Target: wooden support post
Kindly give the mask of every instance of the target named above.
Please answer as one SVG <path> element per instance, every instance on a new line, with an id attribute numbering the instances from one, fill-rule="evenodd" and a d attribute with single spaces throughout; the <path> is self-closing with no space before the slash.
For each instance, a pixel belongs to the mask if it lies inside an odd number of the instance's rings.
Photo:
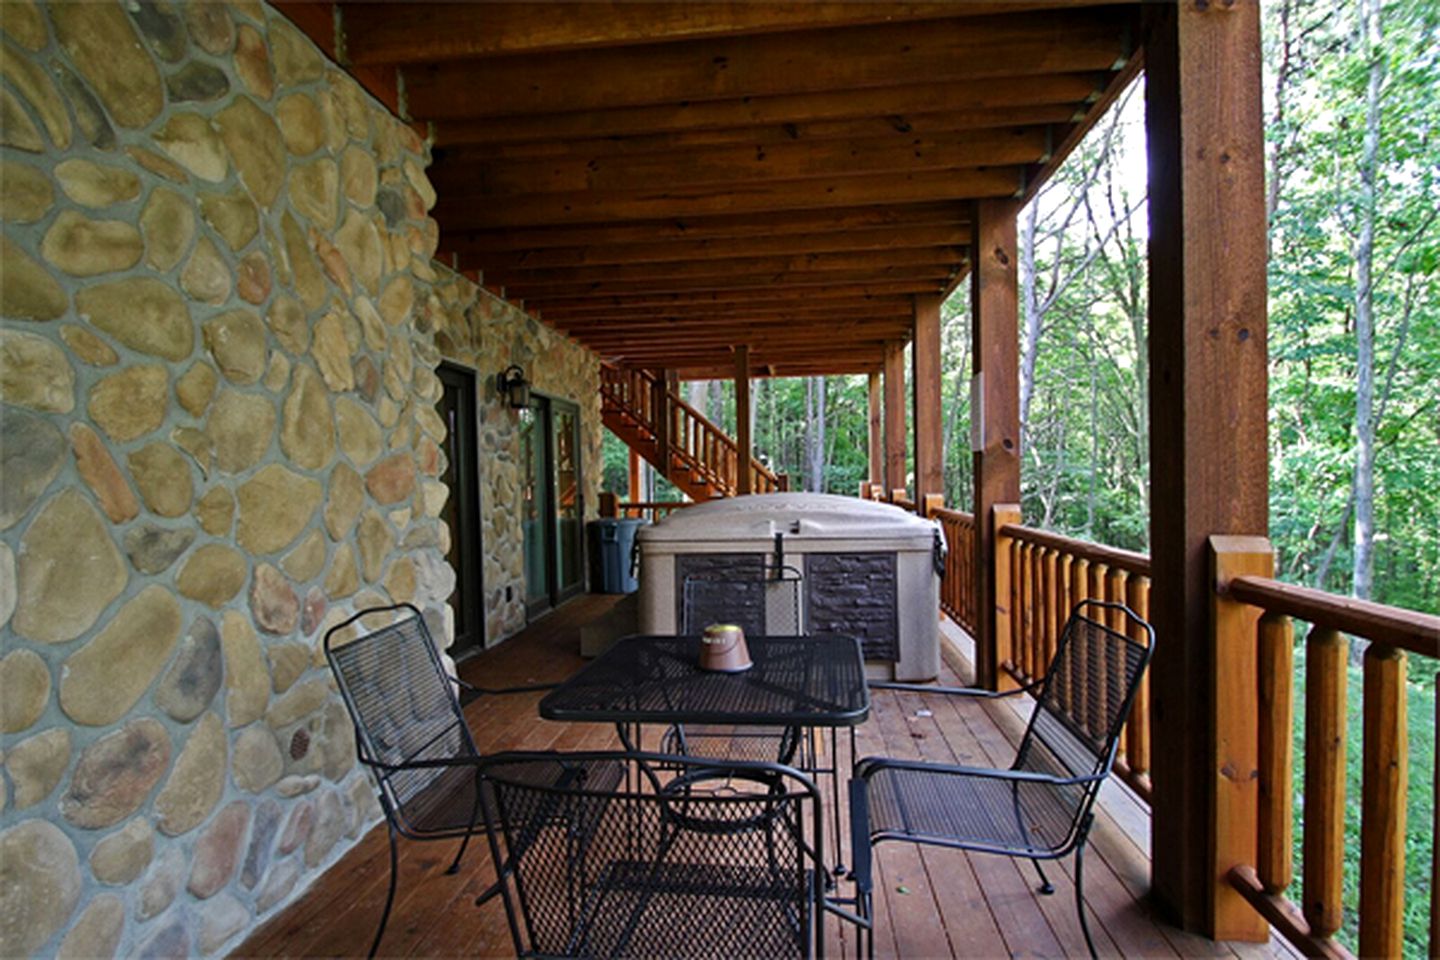
<path id="1" fill-rule="evenodd" d="M 882 381 L 881 374 L 877 371 L 869 373 L 868 382 L 868 451 L 869 479 L 872 486 L 883 488 L 885 481 L 885 455 Z"/>
<path id="2" fill-rule="evenodd" d="M 1021 512 L 1018 503 L 996 504 L 992 510 L 995 541 L 993 587 L 995 600 L 993 624 L 995 641 L 988 649 L 994 660 L 990 667 L 996 682 L 991 689 L 1006 690 L 1017 688 L 1019 684 L 1011 674 L 1003 668 L 1007 661 L 1018 666 L 1019 658 L 1014 641 L 1017 634 L 1019 613 L 1012 604 L 1017 593 L 1019 570 L 1015 562 L 1014 540 L 1002 532 L 1007 525 L 1021 523 Z M 976 520 L 976 540 L 983 521 Z"/>
<path id="3" fill-rule="evenodd" d="M 1146 119 L 1149 169 L 1150 412 L 1152 513 L 1152 619 L 1159 641 L 1151 670 L 1153 705 L 1152 889 L 1158 902 L 1185 929 L 1221 939 L 1265 939 L 1267 928 L 1252 911 L 1248 919 L 1234 918 L 1216 883 L 1213 865 L 1228 841 L 1216 836 L 1215 798 L 1227 789 L 1214 762 L 1222 749 L 1215 642 L 1207 539 L 1212 535 L 1264 535 L 1268 526 L 1266 233 L 1259 4 L 1154 4 L 1145 6 Z M 1225 661 L 1225 669 L 1253 669 Z"/>
<path id="4" fill-rule="evenodd" d="M 915 500 L 921 504 L 929 494 L 944 494 L 944 436 L 942 412 L 941 371 L 941 297 L 937 295 L 917 295 L 914 299 L 912 354 L 912 379 L 915 445 Z"/>
<path id="5" fill-rule="evenodd" d="M 669 399 L 670 371 L 660 370 L 655 380 L 653 391 L 652 409 L 653 413 L 657 461 L 660 466 L 661 474 L 668 479 L 671 467 L 670 433 L 671 415 L 671 406 Z"/>
<path id="6" fill-rule="evenodd" d="M 616 494 L 608 491 L 602 491 L 599 495 L 598 510 L 599 516 L 603 518 L 618 518 L 619 514 L 618 501 Z"/>
<path id="7" fill-rule="evenodd" d="M 1274 570 L 1273 552 L 1267 538 L 1247 536 L 1211 536 L 1212 585 L 1210 611 L 1212 660 L 1204 675 L 1210 679 L 1215 736 L 1210 779 L 1213 843 L 1210 859 L 1212 922 L 1216 940 L 1267 940 L 1269 925 L 1229 883 L 1227 877 L 1233 866 L 1258 864 L 1259 779 L 1258 630 L 1261 609 L 1229 599 L 1222 592 L 1231 579 L 1241 576 L 1272 577 Z"/>
<path id="8" fill-rule="evenodd" d="M 629 470 L 628 475 L 628 499 L 632 502 L 638 502 L 646 499 L 643 492 L 643 479 L 642 460 L 638 451 L 630 447 L 628 459 Z"/>
<path id="9" fill-rule="evenodd" d="M 905 396 L 905 375 L 903 357 L 904 344 L 897 341 L 889 344 L 886 349 L 883 380 L 884 394 L 885 490 L 906 489 L 907 423 Z"/>
<path id="10" fill-rule="evenodd" d="M 735 371 L 737 464 L 737 495 L 746 495 L 753 492 L 753 473 L 752 466 L 753 450 L 751 408 L 749 348 L 746 344 L 734 347 Z"/>
<path id="11" fill-rule="evenodd" d="M 991 690 L 1001 689 L 996 609 L 1004 600 L 998 595 L 994 574 L 996 565 L 995 506 L 1020 502 L 1020 452 L 1019 413 L 1017 205 L 1011 200 L 983 200 L 976 203 L 971 294 L 972 306 L 973 372 L 977 389 L 971 415 L 977 418 L 978 448 L 971 453 L 974 488 L 973 514 L 976 520 L 975 557 L 972 565 L 976 603 L 977 684 Z"/>

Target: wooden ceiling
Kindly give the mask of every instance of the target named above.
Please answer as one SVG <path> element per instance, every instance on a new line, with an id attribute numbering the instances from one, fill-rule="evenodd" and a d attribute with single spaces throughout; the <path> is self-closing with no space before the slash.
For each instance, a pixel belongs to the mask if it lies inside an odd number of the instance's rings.
<path id="1" fill-rule="evenodd" d="M 612 360 L 701 374 L 729 369 L 732 346 L 747 343 L 757 372 L 778 375 L 878 370 L 887 341 L 909 339 L 913 297 L 948 293 L 966 272 L 973 199 L 1024 195 L 1035 188 L 1135 71 L 1137 6 L 1064 0 L 1028 2 L 622 2 L 568 3 L 340 3 L 341 41 L 318 36 L 356 75 L 432 133 L 442 257 Z M 309 3 L 309 16 L 296 20 L 314 35 L 326 27 Z"/>

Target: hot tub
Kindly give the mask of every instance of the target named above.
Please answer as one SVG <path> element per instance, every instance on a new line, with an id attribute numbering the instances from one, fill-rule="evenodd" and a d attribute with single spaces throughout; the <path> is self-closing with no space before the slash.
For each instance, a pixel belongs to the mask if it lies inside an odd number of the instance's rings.
<path id="1" fill-rule="evenodd" d="M 944 540 L 939 525 L 887 504 L 840 496 L 800 493 L 775 493 L 709 501 L 679 510 L 637 534 L 640 565 L 639 629 L 646 634 L 675 634 L 682 622 L 681 606 L 686 578 L 716 571 L 763 571 L 788 566 L 802 573 L 801 614 L 808 633 L 841 633 L 860 639 L 872 675 L 906 681 L 928 680 L 938 675 L 939 572 Z"/>

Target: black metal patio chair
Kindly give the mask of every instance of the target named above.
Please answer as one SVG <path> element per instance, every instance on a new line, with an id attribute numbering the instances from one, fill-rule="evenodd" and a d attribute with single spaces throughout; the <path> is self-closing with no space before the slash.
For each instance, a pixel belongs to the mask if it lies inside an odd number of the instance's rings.
<path id="1" fill-rule="evenodd" d="M 483 807 L 487 801 L 477 763 L 482 759 L 460 706 L 459 690 L 482 696 L 550 690 L 553 684 L 491 689 L 476 687 L 447 674 L 420 610 L 409 603 L 360 611 L 325 632 L 324 651 L 355 729 L 358 758 L 373 774 L 386 820 L 390 847 L 390 877 L 386 902 L 369 955 L 374 956 L 382 939 L 395 898 L 397 879 L 397 835 L 416 841 L 462 840 L 448 873 L 457 874 L 471 836 L 484 830 Z M 344 630 L 363 617 L 393 616 L 392 621 L 348 643 L 336 640 Z M 621 771 L 616 767 L 591 772 L 597 782 L 618 783 Z M 500 893 L 504 872 L 477 900 L 479 904 Z"/>
<path id="2" fill-rule="evenodd" d="M 488 758 L 479 767 L 495 802 L 484 806 L 493 861 L 514 864 L 502 894 L 517 956 L 587 958 L 743 958 L 808 957 L 823 954 L 820 807 L 816 785 L 798 770 L 775 763 L 703 760 L 644 753 L 522 753 Z M 597 786 L 586 772 L 616 762 L 627 766 L 626 790 Z"/>
<path id="3" fill-rule="evenodd" d="M 1042 894 L 1054 892 L 1040 863 L 1075 853 L 1076 906 L 1089 953 L 1095 952 L 1083 905 L 1083 849 L 1092 825 L 1094 801 L 1113 764 L 1119 737 L 1154 647 L 1154 630 L 1125 605 L 1086 600 L 1072 611 L 1045 677 L 1026 687 L 1005 693 L 898 683 L 871 683 L 871 687 L 988 698 L 1033 692 L 1037 699 L 1013 764 L 1006 770 L 869 756 L 857 763 L 851 783 L 851 822 L 857 911 L 868 930 L 868 952 L 874 956 L 873 847 L 881 842 L 898 840 L 1031 859 L 1040 875 Z M 1128 629 L 1113 630 L 1105 620 L 1110 612 L 1122 613 Z M 1131 638 L 1132 632 L 1146 638 L 1143 643 Z"/>
<path id="4" fill-rule="evenodd" d="M 699 635 L 712 623 L 738 624 L 748 636 L 805 636 L 801 607 L 801 593 L 804 581 L 800 571 L 788 565 L 779 567 L 748 565 L 720 568 L 687 576 L 683 584 L 680 622 L 682 635 Z M 795 765 L 812 773 L 816 772 L 814 734 L 777 727 L 736 727 L 692 724 L 671 726 L 663 736 L 660 751 L 690 756 L 740 760 L 771 761 Z"/>

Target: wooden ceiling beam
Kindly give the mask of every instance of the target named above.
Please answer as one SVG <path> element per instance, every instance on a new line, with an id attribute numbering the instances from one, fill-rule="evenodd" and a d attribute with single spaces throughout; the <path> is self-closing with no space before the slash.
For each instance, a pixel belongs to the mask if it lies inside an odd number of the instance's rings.
<path id="1" fill-rule="evenodd" d="M 1067 125 L 1082 119 L 1088 107 L 1085 101 L 1077 99 L 1070 102 L 902 115 L 890 114 L 813 123 L 791 123 L 581 140 L 552 140 L 443 147 L 436 148 L 436 163 L 506 161 L 547 158 L 588 158 L 611 159 L 687 150 L 712 150 L 743 145 L 752 149 L 845 140 L 889 139 L 892 143 L 903 137 L 926 137 L 1020 126 Z"/>
<path id="2" fill-rule="evenodd" d="M 1083 104 L 1093 100 L 1108 83 L 1108 69 L 944 82 L 932 78 L 918 83 L 778 96 L 748 96 L 725 100 L 706 100 L 651 106 L 510 116 L 502 123 L 460 116 L 435 121 L 436 147 L 442 149 L 465 145 L 481 146 L 559 144 L 558 152 L 565 152 L 564 144 L 643 135 L 670 136 L 728 130 L 769 128 L 791 139 L 820 135 L 812 125 L 890 119 L 902 128 L 921 115 L 967 114 L 978 123 L 996 111 L 1040 105 Z"/>
<path id="3" fill-rule="evenodd" d="M 825 26 L 845 26 L 1085 5 L 1105 0 L 1031 0 L 1027 2 L 972 3 L 938 2 L 809 2 L 760 3 L 717 0 L 703 2 L 591 2 L 407 3 L 400 10 L 380 3 L 342 3 L 347 56 L 353 64 L 431 63 L 449 60 L 574 50 L 585 48 L 774 32 Z"/>
<path id="4" fill-rule="evenodd" d="M 752 353 L 752 367 L 770 367 L 778 375 L 793 375 L 782 371 L 805 369 L 813 371 L 844 372 L 861 372 L 879 368 L 884 356 L 884 345 L 863 344 L 855 347 L 820 351 L 804 348 L 757 348 Z M 729 346 L 714 346 L 678 352 L 639 355 L 622 353 L 602 354 L 609 361 L 632 366 L 687 370 L 687 379 L 719 379 L 727 376 L 711 374 L 710 370 L 725 370 L 733 378 L 734 362 Z"/>
<path id="5" fill-rule="evenodd" d="M 488 252 L 655 243 L 740 238 L 763 238 L 813 233 L 837 233 L 877 228 L 969 224 L 971 216 L 970 204 L 958 200 L 929 203 L 876 206 L 675 218 L 646 221 L 522 228 L 455 230 L 442 231 L 442 249 L 456 249 L 478 257 Z"/>
<path id="6" fill-rule="evenodd" d="M 706 338 L 689 341 L 678 354 L 674 348 L 662 345 L 640 346 L 633 344 L 585 344 L 594 352 L 603 356 L 623 355 L 632 362 L 674 357 L 690 353 L 719 350 L 727 350 L 743 345 L 754 351 L 764 351 L 771 356 L 782 353 L 791 355 L 821 357 L 831 353 L 882 350 L 885 343 L 893 341 L 898 335 L 891 332 L 881 331 L 872 336 L 859 336 L 852 340 L 832 340 L 824 348 L 817 348 L 814 341 L 768 340 L 750 335 L 737 334 L 731 337 Z"/>
<path id="7" fill-rule="evenodd" d="M 506 296 L 540 303 L 548 297 L 582 297 L 629 296 L 650 294 L 758 291 L 792 288 L 821 288 L 835 284 L 897 283 L 910 285 L 913 292 L 945 285 L 953 271 L 950 267 L 886 268 L 863 274 L 852 271 L 822 271 L 668 279 L 661 278 L 632 281 L 602 281 L 564 286 L 531 286 L 520 284 L 505 286 Z"/>
<path id="8" fill-rule="evenodd" d="M 435 121 L 463 117 L 499 117 L 850 89 L 913 83 L 1111 69 L 1129 57 L 1132 14 L 1102 10 L 1056 11 L 1043 17 L 995 16 L 867 26 L 578 51 L 555 55 L 531 55 L 406 67 L 403 71 L 408 108 L 413 115 Z"/>
<path id="9" fill-rule="evenodd" d="M 936 202 L 949 200 L 1016 196 L 1024 187 L 1023 170 L 1015 166 L 986 169 L 921 173 L 910 175 L 839 176 L 826 179 L 783 181 L 725 187 L 701 186 L 654 191 L 584 191 L 499 197 L 472 204 L 452 194 L 437 211 L 442 231 L 590 223 L 623 220 L 679 218 L 875 205 Z"/>
<path id="10" fill-rule="evenodd" d="M 713 291 L 694 291 L 671 293 L 535 298 L 526 306 L 542 311 L 572 307 L 612 307 L 626 309 L 661 309 L 672 306 L 690 304 L 744 304 L 771 301 L 794 296 L 812 300 L 849 300 L 873 298 L 877 300 L 910 295 L 919 292 L 937 292 L 944 287 L 940 281 L 889 281 L 881 283 L 838 283 L 793 291 L 779 291 L 772 289 L 732 289 Z"/>
<path id="11" fill-rule="evenodd" d="M 623 157 L 576 157 L 487 161 L 446 158 L 430 169 L 430 178 L 439 195 L 455 200 L 580 191 L 624 191 L 682 189 L 704 184 L 743 184 L 869 174 L 911 173 L 1044 162 L 1051 148 L 1050 129 L 1044 125 L 980 131 L 782 144 L 730 146 Z"/>
<path id="12" fill-rule="evenodd" d="M 775 339 L 798 338 L 825 338 L 825 330 L 858 331 L 877 329 L 905 333 L 911 325 L 906 319 L 896 315 L 884 316 L 856 315 L 830 318 L 814 315 L 791 321 L 779 318 L 736 317 L 719 319 L 689 318 L 631 323 L 621 322 L 561 328 L 568 334 L 596 342 L 616 340 L 651 334 L 662 338 L 677 334 L 703 336 L 730 334 L 738 331 L 764 333 Z"/>
<path id="13" fill-rule="evenodd" d="M 533 291 L 547 287 L 594 283 L 621 283 L 651 280 L 673 280 L 773 274 L 779 276 L 821 272 L 851 271 L 859 274 L 892 268 L 906 269 L 939 266 L 952 270 L 967 258 L 968 251 L 961 247 L 929 247 L 922 248 L 834 253 L 799 254 L 773 257 L 759 257 L 576 267 L 515 271 L 485 271 L 486 278 L 503 286 Z"/>
<path id="14" fill-rule="evenodd" d="M 648 243 L 607 246 L 602 245 L 520 250 L 509 252 L 490 252 L 468 249 L 465 243 L 452 243 L 449 248 L 467 262 L 477 262 L 483 270 L 497 274 L 568 267 L 677 262 L 690 260 L 789 255 L 913 249 L 926 247 L 968 245 L 971 234 L 967 225 L 917 225 L 821 233 Z"/>
<path id="15" fill-rule="evenodd" d="M 562 330 L 593 324 L 632 326 L 658 325 L 681 320 L 720 321 L 731 319 L 755 319 L 784 318 L 909 316 L 912 308 L 909 297 L 896 297 L 880 300 L 823 300 L 813 305 L 803 298 L 787 301 L 763 301 L 756 304 L 721 304 L 622 311 L 604 307 L 600 312 L 578 311 L 574 309 L 545 312 L 545 323 Z"/>
<path id="16" fill-rule="evenodd" d="M 818 361 L 811 364 L 796 364 L 786 363 L 758 368 L 752 361 L 752 379 L 776 379 L 812 376 L 834 376 L 865 375 L 879 369 L 879 364 L 873 366 L 842 363 L 826 363 Z M 732 359 L 727 368 L 719 366 L 703 366 L 674 368 L 681 381 L 727 379 L 726 368 L 733 379 L 734 364 Z"/>
<path id="17" fill-rule="evenodd" d="M 470 162 L 552 157 L 581 157 L 616 158 L 684 150 L 712 149 L 743 144 L 756 147 L 830 141 L 925 136 L 1021 126 L 1068 124 L 1083 116 L 1088 106 L 1082 98 L 1067 102 L 901 115 L 891 114 L 819 122 L 773 124 L 578 140 L 548 140 L 517 143 L 463 144 L 435 149 L 437 163 Z"/>

